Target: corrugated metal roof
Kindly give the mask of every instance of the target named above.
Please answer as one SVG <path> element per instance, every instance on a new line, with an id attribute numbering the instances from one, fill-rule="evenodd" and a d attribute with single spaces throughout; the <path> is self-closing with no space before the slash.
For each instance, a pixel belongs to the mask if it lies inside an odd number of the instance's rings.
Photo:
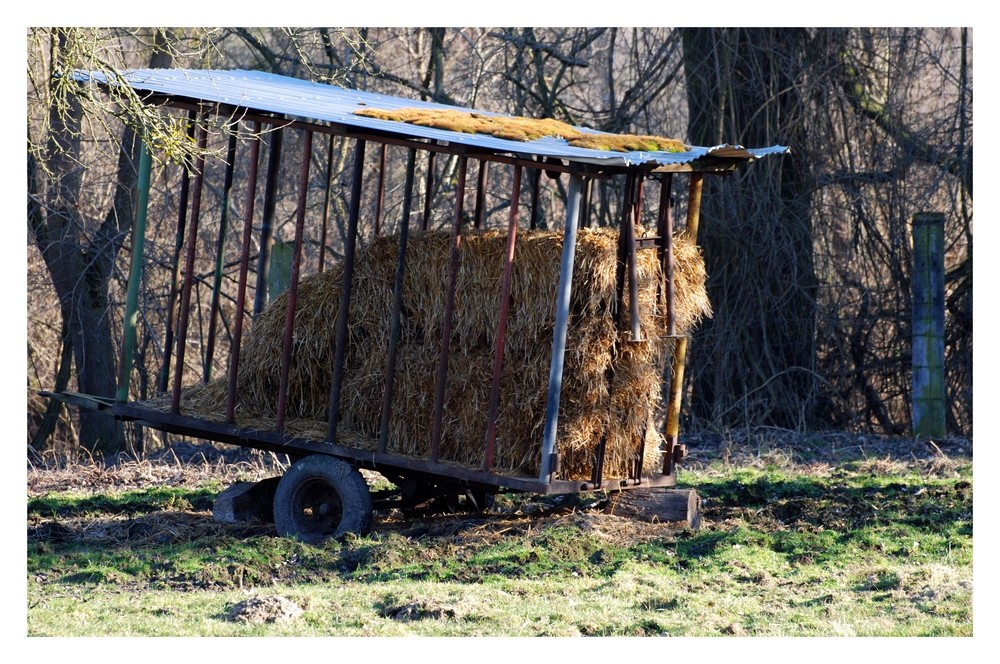
<path id="1" fill-rule="evenodd" d="M 123 82 L 140 91 L 233 105 L 255 111 L 278 113 L 292 118 L 341 124 L 366 129 L 475 147 L 502 153 L 537 156 L 615 167 L 630 167 L 655 164 L 659 166 L 684 165 L 706 156 L 750 161 L 764 156 L 790 152 L 788 147 L 779 145 L 762 148 L 746 148 L 736 145 L 705 147 L 690 146 L 688 151 L 679 153 L 639 151 L 629 152 L 612 152 L 571 146 L 563 139 L 549 137 L 531 141 L 515 141 L 479 134 L 468 134 L 354 115 L 361 108 L 394 109 L 416 107 L 470 111 L 470 109 L 342 88 L 259 71 L 228 70 L 137 69 L 124 71 L 110 77 L 104 72 L 75 71 L 73 75 L 77 81 L 114 85 Z M 578 127 L 582 132 L 601 133 L 584 127 Z M 499 114 L 475 109 L 478 114 L 491 115 Z"/>

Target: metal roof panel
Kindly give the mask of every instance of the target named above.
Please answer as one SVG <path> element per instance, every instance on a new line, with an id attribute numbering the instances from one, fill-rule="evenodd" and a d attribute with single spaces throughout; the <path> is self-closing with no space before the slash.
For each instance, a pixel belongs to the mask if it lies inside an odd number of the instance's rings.
<path id="1" fill-rule="evenodd" d="M 366 107 L 389 110 L 410 107 L 472 111 L 486 115 L 503 115 L 491 112 L 343 88 L 265 72 L 243 70 L 136 69 L 113 73 L 77 70 L 73 74 L 74 80 L 109 85 L 126 84 L 139 91 L 232 105 L 250 110 L 281 114 L 292 118 L 333 123 L 388 133 L 480 148 L 501 153 L 545 157 L 615 167 L 684 165 L 706 156 L 750 161 L 772 154 L 783 154 L 790 151 L 788 147 L 779 145 L 763 148 L 749 148 L 728 144 L 709 147 L 688 146 L 688 151 L 678 153 L 641 151 L 617 152 L 574 147 L 562 139 L 549 137 L 531 141 L 516 141 L 479 134 L 469 134 L 355 115 L 355 111 Z M 589 128 L 576 127 L 583 132 L 603 134 Z"/>

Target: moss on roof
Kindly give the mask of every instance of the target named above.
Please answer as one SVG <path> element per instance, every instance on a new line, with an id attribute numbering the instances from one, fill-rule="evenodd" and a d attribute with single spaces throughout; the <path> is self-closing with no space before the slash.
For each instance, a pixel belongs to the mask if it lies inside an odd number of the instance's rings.
<path id="1" fill-rule="evenodd" d="M 401 108 L 396 110 L 364 109 L 356 111 L 356 115 L 378 119 L 400 122 L 469 134 L 483 134 L 507 140 L 530 141 L 546 137 L 562 138 L 575 147 L 622 152 L 639 150 L 650 151 L 683 152 L 687 150 L 686 144 L 677 139 L 658 136 L 602 133 L 585 133 L 566 123 L 552 119 L 536 119 L 508 116 L 490 116 L 477 113 L 446 109 Z"/>

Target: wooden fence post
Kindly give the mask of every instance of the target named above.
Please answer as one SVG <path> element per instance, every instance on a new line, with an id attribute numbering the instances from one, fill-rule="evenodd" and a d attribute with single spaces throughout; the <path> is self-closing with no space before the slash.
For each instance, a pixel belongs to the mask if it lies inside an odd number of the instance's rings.
<path id="1" fill-rule="evenodd" d="M 912 219 L 913 261 L 912 287 L 913 305 L 912 371 L 913 375 L 912 411 L 912 427 L 914 439 L 942 439 L 946 433 L 946 397 L 944 383 L 944 332 L 943 227 L 945 214 L 924 212 L 915 214 Z"/>

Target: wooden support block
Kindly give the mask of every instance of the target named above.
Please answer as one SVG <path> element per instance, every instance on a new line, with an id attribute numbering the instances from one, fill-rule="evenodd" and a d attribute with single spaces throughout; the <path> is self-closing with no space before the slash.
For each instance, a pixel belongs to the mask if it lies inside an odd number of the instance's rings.
<path id="1" fill-rule="evenodd" d="M 696 491 L 692 489 L 656 488 L 624 491 L 612 494 L 605 509 L 606 513 L 653 522 L 670 522 L 685 521 L 690 528 L 696 529 L 700 527 L 701 517 L 701 500 Z"/>
<path id="2" fill-rule="evenodd" d="M 273 501 L 278 482 L 281 477 L 274 477 L 257 482 L 242 482 L 234 484 L 218 495 L 213 504 L 213 520 L 225 523 L 273 523 Z"/>

